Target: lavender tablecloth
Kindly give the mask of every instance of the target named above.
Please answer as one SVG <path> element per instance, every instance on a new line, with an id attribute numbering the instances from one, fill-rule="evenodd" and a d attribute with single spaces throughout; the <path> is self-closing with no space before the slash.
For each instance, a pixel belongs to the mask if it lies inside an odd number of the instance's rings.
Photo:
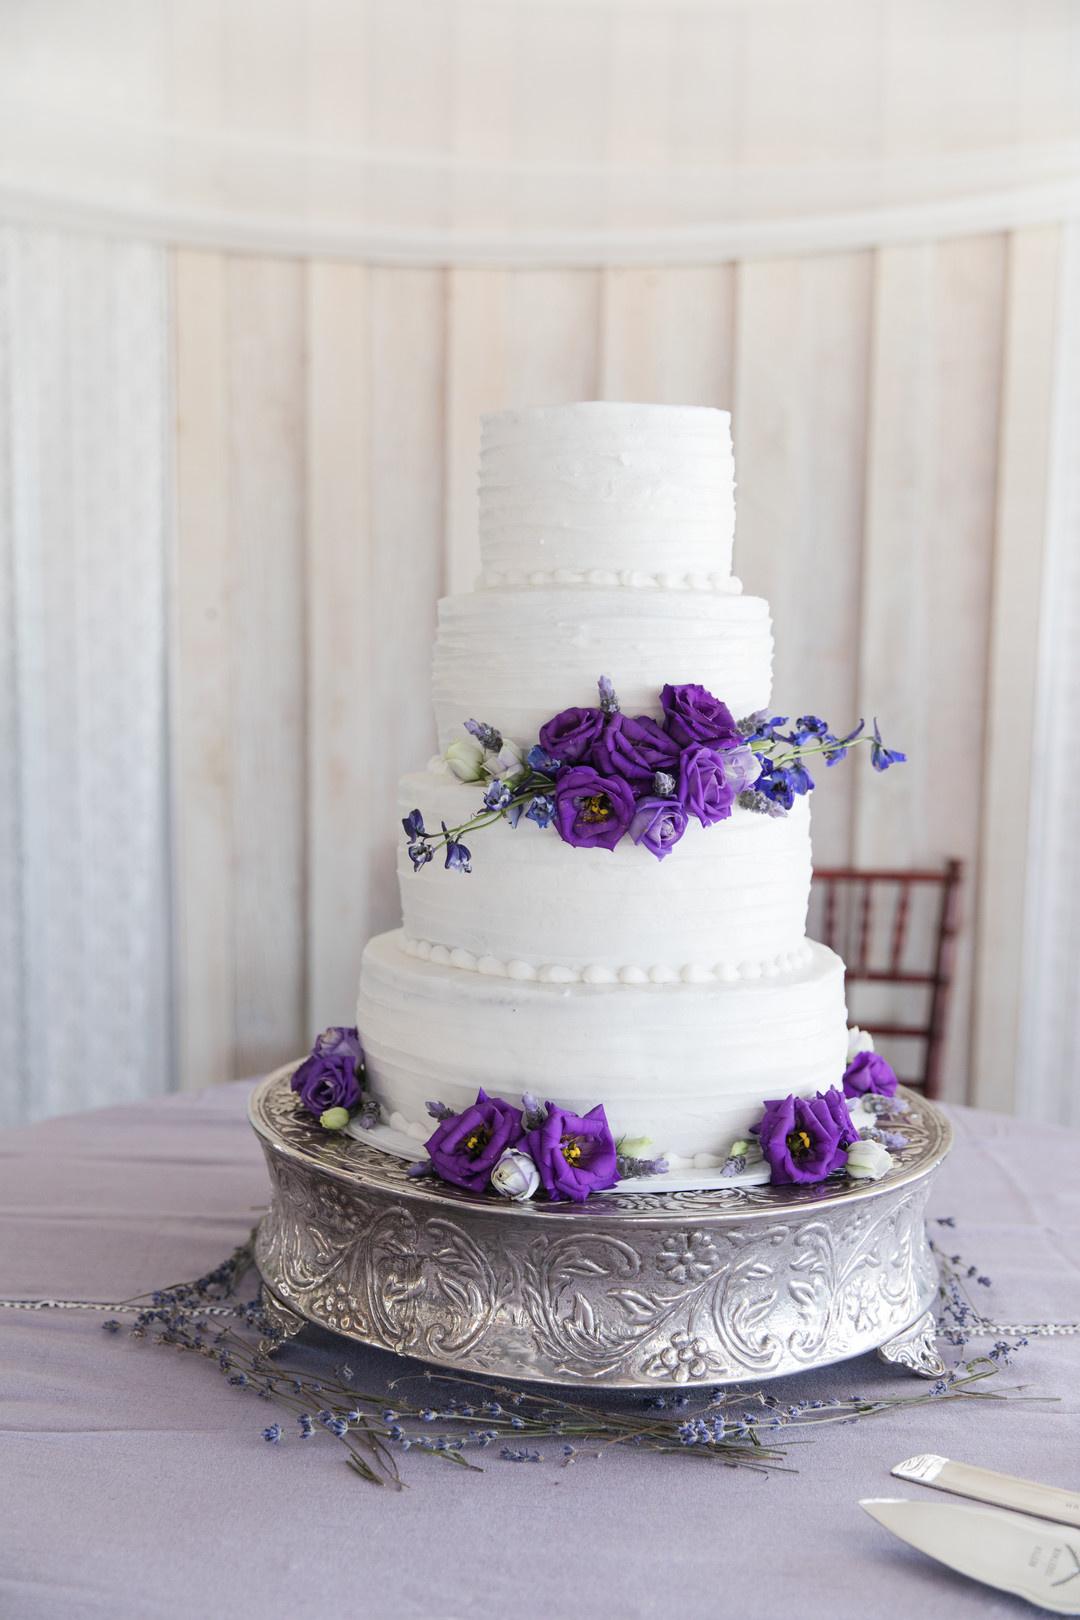
<path id="1" fill-rule="evenodd" d="M 552 1446 L 541 1465 L 487 1459 L 484 1475 L 467 1475 L 425 1457 L 403 1459 L 410 1489 L 392 1494 L 353 1477 L 332 1438 L 270 1447 L 260 1438 L 268 1408 L 226 1384 L 205 1361 L 102 1332 L 100 1316 L 0 1309 L 0 1613 L 5 1620 L 249 1616 L 475 1617 L 634 1616 L 953 1616 L 1033 1612 L 944 1570 L 893 1540 L 856 1506 L 860 1496 L 919 1494 L 888 1478 L 889 1465 L 924 1449 L 1068 1486 L 1080 1482 L 1080 1337 L 1034 1340 L 1005 1378 L 1062 1398 L 1056 1405 L 932 1405 L 825 1431 L 791 1454 L 800 1472 L 764 1477 L 636 1452 L 562 1466 Z M 0 1137 L 0 1295 L 115 1300 L 209 1269 L 245 1235 L 267 1194 L 266 1170 L 245 1118 L 246 1085 L 232 1085 L 189 1096 L 60 1119 Z M 938 1183 L 933 1213 L 957 1215 L 948 1243 L 990 1273 L 994 1286 L 979 1297 L 999 1320 L 1070 1319 L 1080 1316 L 1080 1136 L 967 1110 L 953 1110 L 959 1142 Z M 772 1386 L 787 1399 L 897 1388 L 905 1377 L 869 1358 Z M 389 1355 L 349 1351 L 368 1386 L 402 1370 Z"/>

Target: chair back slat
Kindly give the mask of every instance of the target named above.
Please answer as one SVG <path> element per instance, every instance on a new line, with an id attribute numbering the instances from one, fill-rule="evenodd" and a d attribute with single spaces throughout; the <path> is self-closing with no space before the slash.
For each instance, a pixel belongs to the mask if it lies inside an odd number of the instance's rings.
<path id="1" fill-rule="evenodd" d="M 894 916 L 890 954 L 890 968 L 893 973 L 901 973 L 906 930 L 910 907 L 911 884 L 901 879 L 898 889 Z"/>
<path id="2" fill-rule="evenodd" d="M 837 884 L 830 879 L 826 879 L 824 883 L 825 898 L 824 911 L 824 943 L 831 949 L 836 949 L 836 924 Z"/>
<path id="3" fill-rule="evenodd" d="M 910 1017 L 867 1018 L 869 1029 L 887 1039 L 901 1040 L 905 1051 L 918 1053 L 918 1063 L 904 1062 L 907 1083 L 931 1097 L 939 1095 L 946 1028 L 952 988 L 963 870 L 961 861 L 949 859 L 942 869 L 822 869 L 814 872 L 815 915 L 820 918 L 821 936 L 829 947 L 852 959 L 846 963 L 848 991 L 858 983 L 866 995 L 890 986 L 916 1007 Z M 883 893 L 882 909 L 875 906 L 878 892 Z M 883 925 L 875 930 L 875 918 L 880 915 Z"/>
<path id="4" fill-rule="evenodd" d="M 875 885 L 867 881 L 862 886 L 856 967 L 863 971 L 869 964 L 872 923 L 872 904 Z"/>

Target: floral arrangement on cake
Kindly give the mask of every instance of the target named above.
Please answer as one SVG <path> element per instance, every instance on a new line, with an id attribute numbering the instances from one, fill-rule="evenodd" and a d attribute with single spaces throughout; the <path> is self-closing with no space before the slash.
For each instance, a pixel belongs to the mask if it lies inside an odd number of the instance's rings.
<path id="1" fill-rule="evenodd" d="M 465 722 L 465 736 L 449 745 L 440 763 L 461 781 L 486 785 L 480 810 L 460 826 L 430 832 L 418 807 L 402 820 L 409 856 L 417 872 L 443 850 L 445 869 L 469 873 L 472 855 L 462 837 L 503 818 L 516 828 L 522 816 L 543 828 L 553 826 L 562 840 L 576 848 L 613 850 L 624 837 L 663 861 L 683 836 L 692 818 L 706 828 L 730 817 L 734 806 L 779 817 L 816 786 L 806 762 L 817 755 L 830 767 L 840 762 L 857 743 L 869 743 L 873 768 L 881 772 L 906 759 L 904 753 L 884 746 L 876 718 L 868 735 L 863 721 L 840 737 L 818 716 L 802 716 L 787 732 L 788 717 L 759 712 L 737 722 L 726 704 L 698 684 L 665 685 L 660 694 L 663 724 L 647 715 L 625 716 L 609 677 L 600 677 L 597 706 L 562 710 L 540 728 L 538 742 L 527 751 L 490 725 L 471 719 Z"/>
<path id="2" fill-rule="evenodd" d="M 609 1190 L 623 1180 L 667 1174 L 666 1159 L 647 1156 L 648 1142 L 614 1139 L 602 1103 L 581 1115 L 525 1091 L 519 1106 L 480 1089 L 473 1104 L 459 1111 L 433 1100 L 425 1106 L 437 1126 L 424 1145 L 427 1157 L 410 1166 L 410 1176 L 432 1176 L 472 1192 L 492 1192 L 518 1203 L 542 1194 L 550 1201 L 584 1202 L 591 1194 Z M 840 1084 L 810 1098 L 793 1095 L 766 1101 L 761 1119 L 746 1138 L 732 1143 L 720 1174 L 732 1178 L 766 1162 L 772 1184 L 814 1184 L 841 1173 L 854 1180 L 879 1180 L 892 1165 L 891 1154 L 904 1146 L 903 1134 L 883 1128 L 889 1117 L 907 1107 L 896 1095 L 898 1082 L 892 1067 L 874 1050 L 872 1037 L 856 1028 L 849 1032 L 848 1061 Z M 297 1067 L 290 1082 L 301 1106 L 328 1131 L 341 1131 L 354 1121 L 361 1130 L 372 1130 L 381 1123 L 380 1104 L 366 1089 L 363 1053 L 357 1028 L 331 1027 L 318 1037 L 310 1055 Z M 850 1110 L 856 1102 L 875 1123 L 858 1127 Z"/>

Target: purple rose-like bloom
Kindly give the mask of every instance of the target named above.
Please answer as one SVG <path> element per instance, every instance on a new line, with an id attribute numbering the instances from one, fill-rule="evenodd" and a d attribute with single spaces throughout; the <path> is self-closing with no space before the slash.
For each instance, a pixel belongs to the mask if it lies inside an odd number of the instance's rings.
<path id="1" fill-rule="evenodd" d="M 664 859 L 684 834 L 688 823 L 687 813 L 677 799 L 657 796 L 640 798 L 628 833 L 634 843 L 643 845 L 648 851 L 659 859 Z"/>
<path id="2" fill-rule="evenodd" d="M 666 728 L 670 736 L 682 746 L 698 743 L 706 743 L 722 749 L 739 745 L 743 739 L 728 707 L 698 684 L 674 685 L 666 684 L 661 691 L 661 704 L 666 717 Z"/>
<path id="3" fill-rule="evenodd" d="M 647 716 L 629 717 L 617 711 L 608 716 L 604 727 L 593 748 L 592 760 L 604 775 L 619 776 L 639 789 L 652 783 L 657 771 L 676 769 L 679 756 L 679 747 L 657 722 Z"/>
<path id="4" fill-rule="evenodd" d="M 858 1133 L 851 1118 L 844 1095 L 838 1088 L 832 1087 L 823 1093 L 818 1091 L 817 1100 L 823 1102 L 827 1108 L 837 1130 L 839 1147 L 846 1150 L 852 1143 L 859 1139 Z"/>
<path id="5" fill-rule="evenodd" d="M 848 1065 L 843 1075 L 843 1090 L 846 1097 L 857 1098 L 869 1093 L 889 1097 L 895 1096 L 898 1084 L 896 1073 L 888 1062 L 880 1055 L 871 1051 L 864 1051 L 857 1054 Z"/>
<path id="6" fill-rule="evenodd" d="M 578 766 L 560 771 L 556 784 L 556 827 L 563 840 L 575 847 L 612 849 L 628 829 L 636 808 L 632 792 L 628 784 L 617 777 L 605 777 L 589 766 Z"/>
<path id="7" fill-rule="evenodd" d="M 334 1026 L 326 1030 L 318 1037 L 311 1054 L 296 1070 L 290 1083 L 304 1108 L 317 1118 L 330 1109 L 340 1107 L 350 1110 L 359 1102 L 361 1088 L 357 1073 L 364 1057 L 356 1028 Z"/>
<path id="8" fill-rule="evenodd" d="M 763 1155 L 770 1166 L 772 1182 L 782 1184 L 818 1182 L 845 1163 L 845 1153 L 840 1143 L 841 1131 L 829 1103 L 823 1097 L 805 1098 L 788 1095 L 786 1099 L 768 1100 L 757 1133 Z"/>
<path id="9" fill-rule="evenodd" d="M 524 1145 L 536 1165 L 543 1186 L 551 1199 L 584 1202 L 590 1193 L 613 1187 L 618 1180 L 616 1147 L 601 1104 L 582 1117 L 549 1103 L 547 1118 L 525 1136 Z"/>
<path id="10" fill-rule="evenodd" d="M 695 744 L 682 749 L 679 764 L 678 799 L 687 813 L 696 817 L 705 827 L 731 816 L 735 793 L 727 777 L 723 753 L 709 746 Z"/>
<path id="11" fill-rule="evenodd" d="M 470 1190 L 481 1191 L 487 1186 L 492 1169 L 506 1149 L 517 1145 L 522 1135 L 522 1112 L 502 1099 L 490 1097 L 480 1088 L 475 1103 L 460 1113 L 442 1120 L 425 1145 L 435 1172 L 444 1180 Z"/>
<path id="12" fill-rule="evenodd" d="M 588 758 L 605 724 L 606 716 L 600 708 L 575 708 L 562 711 L 542 726 L 539 733 L 539 743 L 548 756 L 557 760 L 564 766 L 576 764 Z"/>

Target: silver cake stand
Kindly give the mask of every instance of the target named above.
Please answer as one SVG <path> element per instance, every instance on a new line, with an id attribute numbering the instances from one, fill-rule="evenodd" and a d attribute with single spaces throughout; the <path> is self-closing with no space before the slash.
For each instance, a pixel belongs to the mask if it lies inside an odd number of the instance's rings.
<path id="1" fill-rule="evenodd" d="M 289 1086 L 291 1066 L 264 1080 L 251 1096 L 250 1119 L 266 1154 L 272 1185 L 271 1206 L 259 1225 L 255 1251 L 274 1348 L 310 1322 L 356 1341 L 452 1369 L 520 1381 L 627 1388 L 730 1384 L 781 1377 L 875 1350 L 885 1360 L 928 1378 L 945 1371 L 933 1338 L 937 1272 L 923 1223 L 930 1185 L 951 1144 L 951 1128 L 940 1110 L 910 1092 L 903 1128 L 909 1142 L 880 1183 L 593 1195 L 585 1205 L 527 1203 L 467 1194 L 430 1178 L 411 1179 L 401 1159 L 351 1138 L 326 1133 L 301 1111 Z"/>

